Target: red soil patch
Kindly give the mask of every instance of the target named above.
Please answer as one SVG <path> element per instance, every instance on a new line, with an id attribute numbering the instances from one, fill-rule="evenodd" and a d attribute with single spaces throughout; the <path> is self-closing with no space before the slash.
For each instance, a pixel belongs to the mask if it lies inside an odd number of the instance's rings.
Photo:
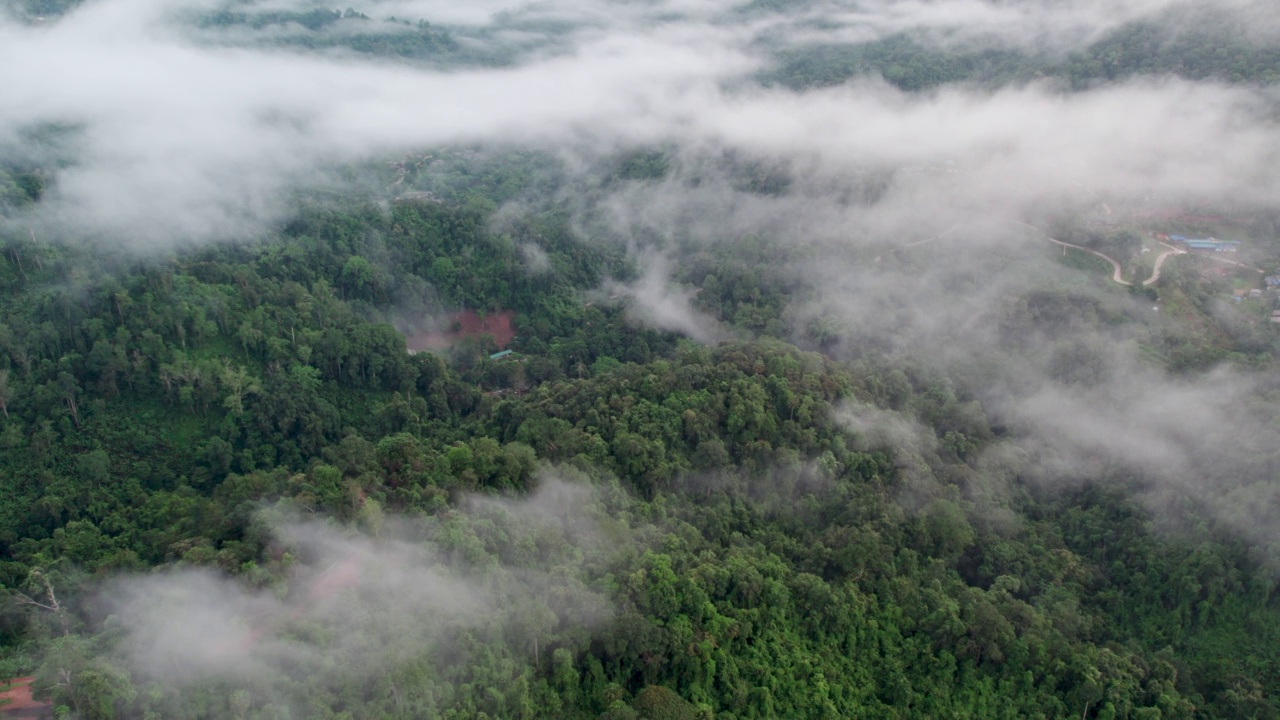
<path id="1" fill-rule="evenodd" d="M 315 600 L 329 598 L 343 589 L 354 587 L 360 579 L 362 564 L 359 558 L 353 557 L 333 564 L 318 577 L 313 584 L 310 591 L 310 597 Z"/>
<path id="2" fill-rule="evenodd" d="M 492 337 L 496 347 L 501 350 L 511 343 L 515 337 L 514 312 L 506 311 L 482 316 L 473 310 L 467 310 L 451 315 L 446 319 L 442 330 L 419 332 L 406 337 L 408 349 L 412 352 L 446 349 L 463 338 L 488 335 Z"/>
<path id="3" fill-rule="evenodd" d="M 30 685 L 34 677 L 23 677 L 12 680 L 7 690 L 0 692 L 0 716 L 7 720 L 34 720 L 51 717 L 51 703 L 35 701 L 32 697 Z"/>
<path id="4" fill-rule="evenodd" d="M 299 604 L 287 616 L 291 619 L 299 619 L 318 602 L 330 598 L 342 590 L 356 586 L 360 580 L 363 564 L 360 558 L 354 556 L 333 563 L 315 578 Z M 244 653 L 251 652 L 261 640 L 272 632 L 268 624 L 272 619 L 258 618 L 256 622 L 250 626 L 248 633 L 223 642 L 219 647 L 219 651 L 229 653 Z M 8 716 L 0 712 L 0 720 L 10 720 Z"/>

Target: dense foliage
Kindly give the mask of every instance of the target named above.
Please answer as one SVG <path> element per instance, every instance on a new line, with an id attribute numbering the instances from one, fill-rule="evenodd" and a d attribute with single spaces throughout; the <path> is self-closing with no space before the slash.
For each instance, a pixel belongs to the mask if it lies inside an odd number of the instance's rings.
<path id="1" fill-rule="evenodd" d="M 458 45 L 448 31 L 434 29 L 427 21 L 411 22 L 392 18 L 378 23 L 364 14 L 348 8 L 345 12 L 321 10 L 305 12 L 287 12 L 283 11 L 249 14 L 224 10 L 202 18 L 198 25 L 208 29 L 228 30 L 243 26 L 257 31 L 274 27 L 297 28 L 297 32 L 270 39 L 270 44 L 312 50 L 343 48 L 360 54 L 420 61 L 447 59 L 458 51 Z"/>
<path id="2" fill-rule="evenodd" d="M 975 465 L 981 450 L 1002 444 L 977 404 L 931 373 L 863 361 L 855 370 L 769 339 L 701 348 L 628 325 L 619 307 L 584 305 L 577 292 L 628 270 L 619 253 L 580 242 L 554 211 L 526 218 L 500 234 L 486 226 L 486 208 L 463 195 L 460 204 L 424 201 L 303 211 L 270 242 L 193 249 L 161 261 L 109 260 L 102 250 L 41 244 L 14 232 L 3 247 L 0 392 L 4 492 L 0 581 L 13 595 L 2 626 L 7 672 L 35 671 L 37 693 L 83 717 L 343 717 L 1066 717 L 1262 717 L 1274 714 L 1277 610 L 1271 581 L 1235 541 L 1155 536 L 1145 512 L 1105 477 L 1066 494 L 1014 489 L 991 515 L 992 468 Z M 209 679 L 179 686 L 131 669 L 119 633 L 90 600 L 107 578 L 152 567 L 207 568 L 298 601 L 296 550 L 282 555 L 272 517 L 300 511 L 377 536 L 386 516 L 411 519 L 414 542 L 448 559 L 449 572 L 483 585 L 518 609 L 486 623 L 445 628 L 445 639 L 401 649 L 376 682 L 303 663 L 270 679 Z M 788 280 L 759 269 L 771 246 L 761 239 L 733 253 L 703 253 L 685 271 L 706 290 L 702 305 L 744 330 L 777 334 Z M 481 344 L 446 356 L 406 353 L 401 334 L 385 320 L 461 307 L 517 311 L 517 361 L 489 361 Z M 547 525 L 506 510 L 474 509 L 473 494 L 513 496 L 565 482 L 585 492 L 572 514 Z M 348 644 L 333 644 L 334 618 L 295 613 L 279 630 L 333 665 L 364 662 Z M 923 422 L 929 442 L 872 443 L 840 418 L 872 410 Z M 390 649 L 428 619 L 395 609 L 365 632 Z M 519 245 L 535 237 L 547 256 L 533 272 Z M 614 540 L 583 544 L 578 528 L 585 517 Z M 382 607 L 357 584 L 342 590 L 347 601 Z M 604 603 L 607 619 L 583 625 L 590 603 Z M 546 592 L 527 593 L 528 573 L 541 573 Z"/>
<path id="3" fill-rule="evenodd" d="M 1191 375 L 1219 366 L 1271 371 L 1278 345 L 1260 298 L 1223 307 L 1231 279 L 1187 257 L 1149 291 L 1108 285 L 1109 262 L 1085 253 L 1011 260 L 970 251 L 934 289 L 944 296 L 986 286 L 992 263 L 1011 275 L 1044 266 L 1066 274 L 1022 279 L 977 318 L 992 327 L 990 355 L 953 371 L 890 351 L 910 309 L 881 306 L 858 323 L 795 309 L 822 294 L 819 246 L 753 234 L 723 243 L 618 230 L 585 208 L 606 192 L 717 182 L 747 198 L 778 199 L 798 183 L 785 163 L 651 146 L 620 150 L 572 186 L 551 154 L 518 149 L 441 148 L 351 172 L 365 190 L 334 199 L 300 191 L 294 212 L 265 236 L 141 255 L 27 222 L 57 178 L 49 160 L 0 164 L 0 677 L 34 676 L 34 693 L 63 718 L 567 718 L 629 720 L 788 718 L 1275 718 L 1280 711 L 1280 611 L 1274 563 L 1265 549 L 1172 492 L 1163 515 L 1141 500 L 1148 483 L 1123 465 L 1097 461 L 1086 476 L 1042 483 L 1030 451 L 975 390 L 1011 356 L 1038 372 L 1008 380 L 1082 393 L 1103 384 L 1110 343 L 1132 342 L 1153 368 Z M 811 88 L 875 73 L 908 92 L 959 81 L 992 86 L 1053 77 L 1072 90 L 1145 72 L 1268 84 L 1277 76 L 1277 54 L 1206 27 L 1176 33 L 1130 24 L 1063 58 L 1004 49 L 948 49 L 905 34 L 863 44 L 784 49 L 766 81 Z M 500 64 L 512 56 L 428 24 L 330 10 L 245 12 L 232 8 L 200 16 L 201 40 L 259 35 L 269 45 L 445 64 Z M 640 276 L 634 258 L 646 242 L 669 242 L 688 303 L 734 339 L 700 344 L 642 324 L 621 287 Z M 1146 241 L 1133 228 L 1064 219 L 1054 234 L 1138 264 Z M 509 345 L 452 327 L 459 317 L 507 317 L 517 330 Z M 918 241 L 867 259 L 893 277 L 925 251 Z M 1275 458 L 1261 452 L 1226 468 L 1273 474 Z M 54 16 L 73 0 L 25 0 L 24 14 Z M 435 334 L 437 350 L 409 353 L 405 336 Z M 1260 381 L 1258 405 L 1276 406 L 1280 388 Z M 783 10 L 789 3 L 758 0 L 745 13 Z M 75 128 L 50 127 L 48 154 Z M 1276 224 L 1259 212 L 1256 233 L 1274 238 Z M 1257 436 L 1274 428 L 1274 412 L 1258 413 Z M 849 201 L 889 182 L 873 176 Z M 1166 311 L 1149 320 L 1151 297 Z"/>
<path id="4" fill-rule="evenodd" d="M 1124 25 L 1079 50 L 1064 53 L 997 46 L 985 47 L 964 43 L 942 43 L 908 34 L 897 34 L 870 42 L 851 44 L 817 44 L 779 50 L 777 65 L 762 75 L 765 81 L 795 88 L 835 85 L 855 77 L 876 76 L 905 91 L 921 91 L 952 83 L 967 83 L 988 87 L 1052 80 L 1075 90 L 1144 75 L 1169 75 L 1198 80 L 1208 79 L 1268 86 L 1280 79 L 1280 50 L 1240 37 L 1240 30 L 1202 21 L 1173 32 L 1164 22 L 1141 22 Z"/>

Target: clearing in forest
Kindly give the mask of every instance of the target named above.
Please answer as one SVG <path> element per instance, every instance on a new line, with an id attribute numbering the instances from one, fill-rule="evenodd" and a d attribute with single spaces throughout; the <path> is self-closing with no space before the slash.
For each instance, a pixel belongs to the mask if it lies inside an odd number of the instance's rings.
<path id="1" fill-rule="evenodd" d="M 503 349 L 512 342 L 515 336 L 514 311 L 504 311 L 482 315 L 474 310 L 464 310 L 447 317 L 441 328 L 406 335 L 407 347 L 412 352 L 445 350 L 462 339 L 486 335 L 491 336 L 497 349 Z"/>
<path id="2" fill-rule="evenodd" d="M 30 685 L 34 678 L 29 676 L 15 679 L 6 685 L 0 685 L 0 718 L 7 720 L 35 720 L 41 718 L 51 717 L 51 709 L 49 703 L 37 701 L 33 699 Z"/>

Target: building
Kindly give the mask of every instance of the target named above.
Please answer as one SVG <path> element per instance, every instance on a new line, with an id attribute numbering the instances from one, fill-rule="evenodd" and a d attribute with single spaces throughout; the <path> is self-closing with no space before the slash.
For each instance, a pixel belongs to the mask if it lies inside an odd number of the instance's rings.
<path id="1" fill-rule="evenodd" d="M 1240 241 L 1223 241 L 1212 238 L 1194 239 L 1179 235 L 1169 235 L 1170 240 L 1181 245 L 1192 251 L 1209 252 L 1237 252 L 1241 243 Z"/>

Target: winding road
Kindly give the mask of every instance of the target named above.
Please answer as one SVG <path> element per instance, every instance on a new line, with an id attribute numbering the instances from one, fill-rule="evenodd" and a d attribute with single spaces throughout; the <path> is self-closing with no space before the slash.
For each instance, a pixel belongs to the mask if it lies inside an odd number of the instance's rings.
<path id="1" fill-rule="evenodd" d="M 1123 286 L 1133 286 L 1131 282 L 1124 280 L 1121 265 L 1117 260 L 1099 251 L 1052 238 L 1038 228 L 1026 222 L 1015 220 L 1008 221 L 1031 230 L 1042 236 L 1049 241 L 1065 248 L 1072 248 L 1092 254 L 1107 261 L 1113 267 L 1112 281 Z M 1160 279 L 1162 266 L 1170 256 L 1188 254 L 1189 251 L 1161 242 L 1159 244 L 1168 248 L 1156 258 L 1151 275 L 1141 282 L 1142 286 L 1151 286 Z M 883 253 L 875 258 L 874 262 L 878 263 L 886 254 L 929 243 L 942 239 L 953 232 L 960 225 L 957 223 L 938 235 L 930 238 L 913 242 Z M 1265 273 L 1263 269 L 1235 261 L 1209 255 L 1210 260 L 1238 266 L 1260 273 Z"/>
<path id="2" fill-rule="evenodd" d="M 899 252 L 913 247 L 930 243 L 943 239 L 959 227 L 960 223 L 953 223 L 950 227 L 937 235 L 929 238 L 912 242 L 887 251 L 875 257 L 873 262 L 878 263 L 881 261 L 885 254 L 889 254 Z"/>
<path id="3" fill-rule="evenodd" d="M 1148 286 L 1153 284 L 1159 280 L 1162 266 L 1167 258 L 1174 255 L 1186 254 L 1188 251 L 1168 245 L 1162 242 L 1160 244 L 1170 249 L 1160 254 L 1156 259 L 1152 273 L 1150 277 L 1143 281 L 1143 286 Z"/>
<path id="4" fill-rule="evenodd" d="M 1247 264 L 1231 260 L 1214 256 L 1207 256 L 1210 260 L 1233 265 L 1251 270 L 1260 274 L 1266 274 L 1264 269 L 1248 265 Z"/>
<path id="5" fill-rule="evenodd" d="M 1099 257 L 1109 262 L 1113 269 L 1112 280 L 1120 285 L 1132 286 L 1131 282 L 1123 280 L 1121 264 L 1113 258 L 1099 251 L 1055 239 L 1029 223 L 1013 221 L 1017 224 L 1037 232 L 1051 242 L 1066 247 L 1073 248 L 1087 252 Z M 1164 262 L 1171 256 L 1186 254 L 1189 251 L 1161 242 L 1159 244 L 1169 249 L 1157 256 L 1151 276 L 1142 281 L 1142 286 L 1149 286 L 1159 281 Z M 1216 258 L 1210 258 L 1219 261 L 1237 265 L 1262 272 L 1261 270 L 1233 261 Z"/>
<path id="6" fill-rule="evenodd" d="M 1101 252 L 1077 245 L 1058 240 L 1045 235 L 1045 238 L 1051 242 L 1062 246 L 1066 248 L 1072 248 L 1087 252 L 1099 257 L 1109 262 L 1113 268 L 1112 281 L 1122 285 L 1129 286 L 1133 283 L 1124 280 L 1122 276 L 1122 268 L 1119 262 L 1107 255 Z"/>

